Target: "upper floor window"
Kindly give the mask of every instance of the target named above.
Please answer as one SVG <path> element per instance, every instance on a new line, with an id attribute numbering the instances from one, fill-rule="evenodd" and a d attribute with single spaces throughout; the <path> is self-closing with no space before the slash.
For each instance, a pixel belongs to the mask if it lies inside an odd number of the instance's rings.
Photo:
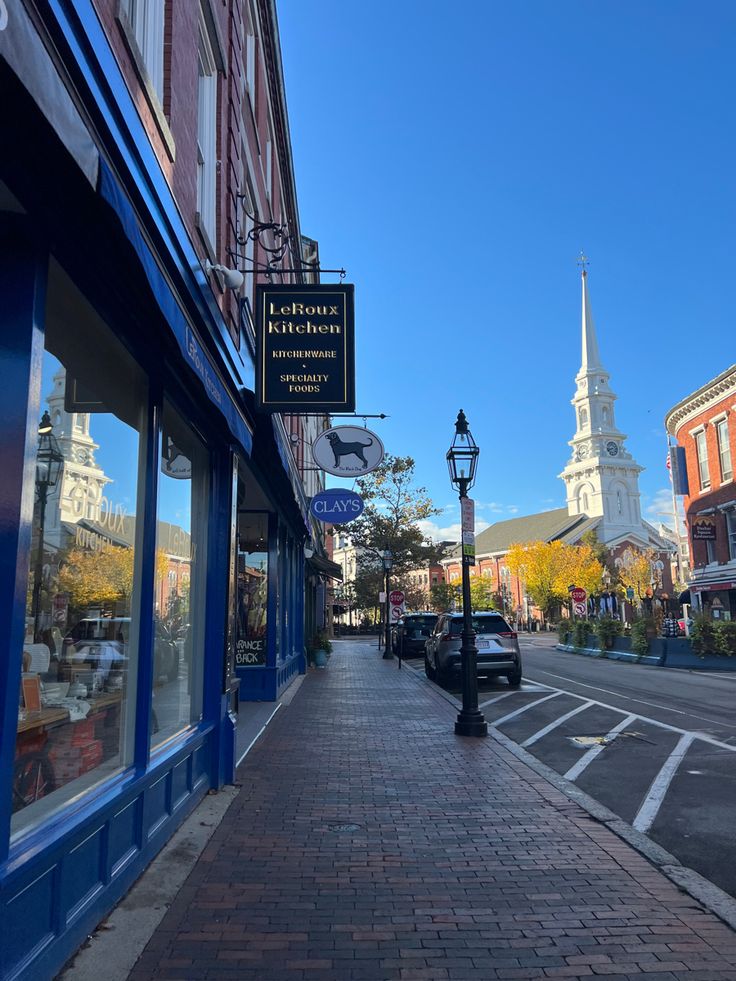
<path id="1" fill-rule="evenodd" d="M 254 112 L 255 110 L 256 88 L 256 41 L 255 34 L 249 31 L 246 35 L 245 70 L 245 75 L 246 87 Z"/>
<path id="2" fill-rule="evenodd" d="M 729 553 L 729 559 L 732 560 L 736 559 L 736 511 L 730 510 L 725 512 L 726 525 Z"/>
<path id="3" fill-rule="evenodd" d="M 159 100 L 163 103 L 164 55 L 164 24 L 165 0 L 121 0 L 121 9 L 126 15 L 133 32 L 143 63 Z"/>
<path id="4" fill-rule="evenodd" d="M 586 427 L 588 422 L 588 414 L 586 408 L 581 408 L 579 413 L 580 423 L 580 428 L 582 429 Z"/>
<path id="5" fill-rule="evenodd" d="M 705 432 L 706 430 L 702 429 L 694 434 L 696 452 L 701 490 L 708 489 L 711 485 L 709 473 L 707 446 Z"/>
<path id="6" fill-rule="evenodd" d="M 197 127 L 197 207 L 200 225 L 208 237 L 211 247 L 216 246 L 216 178 L 217 156 L 217 72 L 214 55 L 203 16 L 200 9 L 198 56 L 198 104 Z"/>
<path id="7" fill-rule="evenodd" d="M 721 475 L 721 481 L 730 481 L 733 477 L 732 461 L 729 439 L 728 421 L 725 417 L 716 423 L 716 429 Z"/>

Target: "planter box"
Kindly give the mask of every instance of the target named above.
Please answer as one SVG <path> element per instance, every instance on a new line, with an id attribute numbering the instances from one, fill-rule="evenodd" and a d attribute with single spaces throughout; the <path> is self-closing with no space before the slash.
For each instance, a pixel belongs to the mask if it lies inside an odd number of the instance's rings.
<path id="1" fill-rule="evenodd" d="M 702 658 L 693 653 L 689 639 L 685 638 L 671 638 L 666 640 L 666 652 L 664 663 L 665 667 L 695 670 L 705 670 L 736 671 L 736 656 L 707 655 Z"/>

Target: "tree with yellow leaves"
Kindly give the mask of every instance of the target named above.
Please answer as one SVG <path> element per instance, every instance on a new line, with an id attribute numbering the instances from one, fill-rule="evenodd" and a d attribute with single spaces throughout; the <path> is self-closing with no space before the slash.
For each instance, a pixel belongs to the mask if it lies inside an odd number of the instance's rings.
<path id="1" fill-rule="evenodd" d="M 654 563 L 658 557 L 653 549 L 642 550 L 629 547 L 624 554 L 623 561 L 619 570 L 619 579 L 624 587 L 633 589 L 639 603 L 651 594 L 651 585 L 653 577 Z"/>
<path id="2" fill-rule="evenodd" d="M 590 545 L 569 545 L 556 540 L 551 542 L 541 541 L 512 545 L 506 557 L 506 564 L 510 571 L 523 580 L 525 590 L 547 618 L 554 614 L 569 599 L 569 586 L 585 588 L 589 595 L 601 591 L 603 567 Z"/>
<path id="3" fill-rule="evenodd" d="M 71 605 L 79 609 L 91 606 L 101 606 L 117 602 L 125 602 L 131 596 L 133 581 L 134 549 L 105 545 L 98 549 L 89 551 L 77 548 L 70 550 L 65 563 L 60 567 L 58 575 L 59 590 L 68 593 Z"/>

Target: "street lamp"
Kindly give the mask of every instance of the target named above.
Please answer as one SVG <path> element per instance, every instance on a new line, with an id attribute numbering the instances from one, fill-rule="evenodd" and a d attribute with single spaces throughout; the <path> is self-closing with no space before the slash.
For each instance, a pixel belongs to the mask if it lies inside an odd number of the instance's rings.
<path id="1" fill-rule="evenodd" d="M 393 559 L 391 551 L 385 550 L 382 556 L 382 562 L 385 575 L 385 593 L 386 597 L 385 608 L 385 616 L 386 620 L 385 629 L 385 647 L 383 655 L 383 659 L 393 659 L 393 653 L 391 649 L 390 636 L 390 602 L 389 598 L 390 578 L 390 572 L 393 563 Z"/>
<path id="2" fill-rule="evenodd" d="M 471 558 L 465 555 L 461 545 L 463 610 L 463 624 L 461 648 L 462 706 L 455 724 L 455 734 L 469 736 L 487 736 L 488 730 L 487 724 L 478 706 L 477 667 L 477 652 L 472 622 L 469 567 Z M 474 485 L 479 450 L 472 437 L 464 412 L 460 409 L 455 425 L 455 436 L 452 444 L 446 455 L 451 482 L 458 488 L 462 511 L 468 490 Z"/>
<path id="3" fill-rule="evenodd" d="M 52 430 L 53 429 L 48 411 L 44 411 L 38 430 L 39 435 L 35 478 L 39 510 L 39 520 L 38 543 L 35 560 L 32 605 L 34 620 L 34 640 L 38 639 L 40 619 L 40 605 L 43 568 L 43 551 L 46 508 L 49 488 L 56 487 L 64 460 Z"/>

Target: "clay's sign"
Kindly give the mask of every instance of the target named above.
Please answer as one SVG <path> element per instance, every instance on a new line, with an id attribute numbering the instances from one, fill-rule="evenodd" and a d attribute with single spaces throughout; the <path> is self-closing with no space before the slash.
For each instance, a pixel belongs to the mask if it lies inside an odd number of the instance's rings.
<path id="1" fill-rule="evenodd" d="M 256 408 L 263 412 L 341 412 L 355 410 L 354 327 L 354 286 L 329 284 L 257 285 L 256 302 Z"/>
<path id="2" fill-rule="evenodd" d="M 332 524 L 344 524 L 360 516 L 364 508 L 363 499 L 356 493 L 348 489 L 338 488 L 331 488 L 322 491 L 315 495 L 310 504 L 310 511 L 312 515 L 322 522 Z"/>

